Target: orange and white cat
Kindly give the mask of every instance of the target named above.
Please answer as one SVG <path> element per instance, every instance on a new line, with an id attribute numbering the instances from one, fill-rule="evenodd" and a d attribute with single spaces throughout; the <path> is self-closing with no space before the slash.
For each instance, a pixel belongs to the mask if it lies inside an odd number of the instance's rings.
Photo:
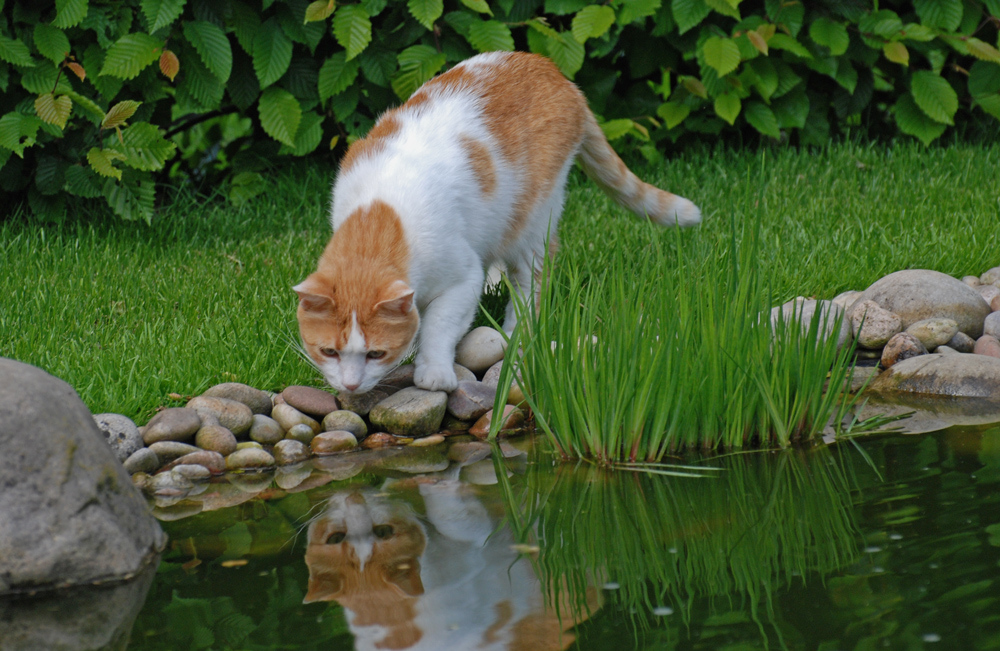
<path id="1" fill-rule="evenodd" d="M 294 288 L 300 299 L 297 315 L 304 347 L 332 387 L 343 393 L 362 393 L 371 389 L 417 345 L 414 384 L 428 390 L 452 390 L 458 385 L 453 363 L 456 345 L 473 320 L 487 269 L 492 264 L 504 265 L 515 289 L 524 296 L 554 248 L 556 227 L 563 208 L 564 188 L 570 167 L 578 157 L 584 172 L 621 205 L 662 225 L 692 225 L 700 222 L 700 210 L 691 202 L 640 181 L 612 150 L 581 92 L 547 59 L 533 54 L 494 52 L 475 56 L 423 85 L 406 103 L 383 114 L 367 136 L 353 143 L 342 161 L 333 192 L 331 221 L 335 232 L 321 256 L 317 270 Z M 510 304 L 503 328 L 512 332 L 515 316 Z"/>

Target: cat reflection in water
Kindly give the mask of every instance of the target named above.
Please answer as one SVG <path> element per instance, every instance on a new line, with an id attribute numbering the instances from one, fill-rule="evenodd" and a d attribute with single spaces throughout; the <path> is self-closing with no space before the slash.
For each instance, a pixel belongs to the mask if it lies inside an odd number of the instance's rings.
<path id="1" fill-rule="evenodd" d="M 562 622 L 545 605 L 545 596 L 530 562 L 511 549 L 514 539 L 507 527 L 495 532 L 502 513 L 490 514 L 474 494 L 475 488 L 454 479 L 417 479 L 425 514 L 421 518 L 402 497 L 365 488 L 332 495 L 326 511 L 309 525 L 306 561 L 309 571 L 307 602 L 336 600 L 344 609 L 357 649 L 425 649 L 429 651 L 504 649 L 547 650 L 567 648 L 576 638 L 568 629 L 580 621 L 571 619 L 568 604 L 561 604 Z M 587 593 L 590 612 L 598 607 L 596 589 Z"/>

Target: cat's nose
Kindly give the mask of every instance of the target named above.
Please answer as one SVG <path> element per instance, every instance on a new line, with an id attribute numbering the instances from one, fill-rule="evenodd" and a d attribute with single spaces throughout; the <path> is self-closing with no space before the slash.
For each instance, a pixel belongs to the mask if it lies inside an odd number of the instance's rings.
<path id="1" fill-rule="evenodd" d="M 352 383 L 344 382 L 344 388 L 348 391 L 352 392 L 356 390 L 360 385 L 360 381 L 359 383 Z"/>

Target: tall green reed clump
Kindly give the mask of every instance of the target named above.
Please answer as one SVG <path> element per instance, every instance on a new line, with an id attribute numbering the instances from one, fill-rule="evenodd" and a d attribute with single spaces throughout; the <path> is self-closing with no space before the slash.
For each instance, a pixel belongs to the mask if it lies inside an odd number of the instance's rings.
<path id="1" fill-rule="evenodd" d="M 759 271 L 762 252 L 756 225 L 739 230 L 733 217 L 729 242 L 687 247 L 683 235 L 664 233 L 651 226 L 647 245 L 640 251 L 626 247 L 608 247 L 602 270 L 569 256 L 547 271 L 538 312 L 519 306 L 519 330 L 512 345 L 523 347 L 519 365 L 522 388 L 538 424 L 565 458 L 587 458 L 603 464 L 660 461 L 666 454 L 686 448 L 739 448 L 750 445 L 787 447 L 793 440 L 814 438 L 842 408 L 837 391 L 825 391 L 824 386 L 843 387 L 849 371 L 850 349 L 837 347 L 836 337 L 820 337 L 824 325 L 840 325 L 821 313 L 800 325 L 798 317 L 773 322 L 769 315 L 772 302 L 767 280 Z M 739 223 L 755 224 L 760 220 L 741 218 Z"/>

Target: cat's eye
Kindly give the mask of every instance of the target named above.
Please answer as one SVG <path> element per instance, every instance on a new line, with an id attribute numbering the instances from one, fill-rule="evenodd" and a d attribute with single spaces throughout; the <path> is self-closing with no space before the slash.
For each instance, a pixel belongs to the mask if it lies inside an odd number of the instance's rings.
<path id="1" fill-rule="evenodd" d="M 325 544 L 338 544 L 342 542 L 346 538 L 346 534 L 343 532 L 335 532 L 328 537 Z"/>
<path id="2" fill-rule="evenodd" d="M 339 358 L 339 353 L 336 349 L 332 348 L 321 348 L 320 351 L 324 356 L 332 358 Z"/>
<path id="3" fill-rule="evenodd" d="M 372 350 L 367 353 L 367 357 L 374 360 L 379 359 L 385 356 L 386 352 L 381 350 Z"/>
<path id="4" fill-rule="evenodd" d="M 377 525 L 373 527 L 373 534 L 378 538 L 384 540 L 392 536 L 394 531 L 392 525 Z"/>

